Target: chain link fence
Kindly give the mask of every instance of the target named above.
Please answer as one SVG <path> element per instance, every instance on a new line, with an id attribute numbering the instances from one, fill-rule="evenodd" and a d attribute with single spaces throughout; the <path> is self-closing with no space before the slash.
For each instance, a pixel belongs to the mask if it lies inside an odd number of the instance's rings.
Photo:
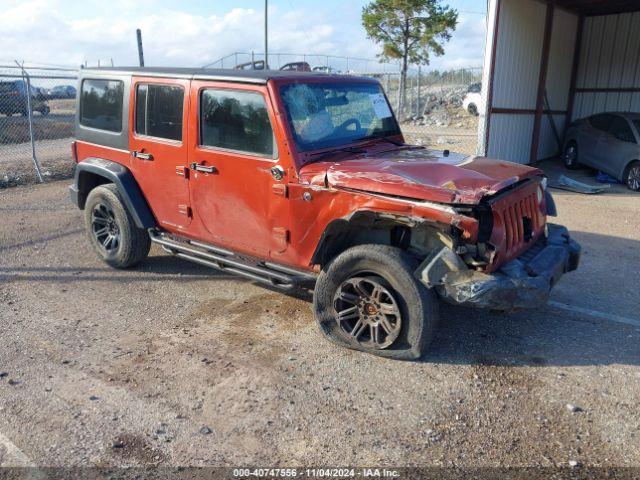
<path id="1" fill-rule="evenodd" d="M 0 188 L 20 184 L 70 177 L 73 171 L 70 149 L 74 134 L 77 69 L 73 69 L 0 65 Z M 398 72 L 362 72 L 351 70 L 350 74 L 367 75 L 377 78 L 383 86 L 400 122 L 403 133 L 408 142 L 440 150 L 446 149 L 467 154 L 476 154 L 478 142 L 478 117 L 463 108 L 463 102 L 470 87 L 477 90 L 482 74 L 480 67 L 445 72 L 412 70 L 408 76 L 404 102 L 400 94 L 400 76 Z M 280 60 L 291 62 L 300 61 L 299 57 L 284 58 Z M 354 59 L 349 59 L 351 67 L 359 67 Z M 331 62 L 325 58 L 325 67 Z"/>
<path id="2" fill-rule="evenodd" d="M 327 55 L 296 53 L 269 53 L 267 63 L 268 69 L 279 70 L 303 70 L 329 73 L 354 74 L 368 75 L 398 72 L 398 65 L 394 63 L 380 62 L 376 59 L 333 55 Z M 249 52 L 235 52 L 205 65 L 202 67 L 209 68 L 238 69 L 265 69 L 265 53 Z"/>
<path id="3" fill-rule="evenodd" d="M 482 68 L 467 68 L 444 72 L 433 71 L 425 73 L 413 70 L 408 74 L 404 102 L 400 93 L 400 73 L 389 73 L 376 76 L 381 82 L 394 109 L 404 135 L 408 142 L 439 150 L 449 149 L 450 151 L 468 154 L 476 154 L 478 147 L 478 136 L 480 84 L 482 76 Z M 469 98 L 466 105 L 464 100 L 469 94 Z"/>
<path id="4" fill-rule="evenodd" d="M 73 168 L 70 152 L 70 148 L 74 133 L 75 105 L 77 70 L 73 69 L 42 68 L 23 68 L 18 66 L 2 65 L 0 69 L 0 187 L 46 180 L 50 178 L 65 178 L 70 176 Z"/>

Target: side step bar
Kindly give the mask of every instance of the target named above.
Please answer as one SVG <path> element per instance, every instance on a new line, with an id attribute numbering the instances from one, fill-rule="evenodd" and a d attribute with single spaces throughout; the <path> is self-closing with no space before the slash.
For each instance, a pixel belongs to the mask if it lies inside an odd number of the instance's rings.
<path id="1" fill-rule="evenodd" d="M 288 290 L 293 288 L 313 285 L 316 280 L 315 275 L 269 262 L 264 262 L 257 260 L 252 262 L 238 257 L 231 251 L 200 242 L 187 239 L 174 239 L 155 230 L 148 230 L 152 242 L 159 244 L 164 250 L 173 255 L 182 258 L 219 270 L 235 274 L 281 289 Z"/>

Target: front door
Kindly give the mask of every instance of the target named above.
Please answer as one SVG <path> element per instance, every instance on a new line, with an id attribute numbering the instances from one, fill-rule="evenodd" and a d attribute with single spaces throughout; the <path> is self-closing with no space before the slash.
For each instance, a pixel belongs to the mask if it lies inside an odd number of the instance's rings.
<path id="1" fill-rule="evenodd" d="M 134 108 L 130 118 L 130 131 L 131 169 L 143 192 L 160 226 L 171 231 L 180 231 L 186 229 L 191 221 L 192 213 L 189 201 L 187 124 L 189 100 L 189 80 L 166 80 L 154 78 L 139 78 L 133 77 L 132 82 L 131 104 Z"/>
<path id="2" fill-rule="evenodd" d="M 588 133 L 581 138 L 581 142 L 579 146 L 579 158 L 581 162 L 588 166 L 599 168 L 603 157 L 607 153 L 602 151 L 603 145 L 602 141 L 608 134 L 613 118 L 611 114 L 604 113 L 590 117 L 589 120 L 590 127 Z"/>
<path id="3" fill-rule="evenodd" d="M 193 121 L 190 133 L 198 141 L 192 141 L 189 153 L 191 198 L 195 216 L 199 219 L 213 243 L 263 258 L 276 257 L 288 247 L 288 227 L 287 178 L 285 169 L 279 164 L 277 148 L 272 127 L 273 119 L 266 89 L 258 86 L 242 85 L 231 87 L 227 84 L 193 81 L 191 93 L 191 107 L 197 115 L 197 122 Z"/>
<path id="4" fill-rule="evenodd" d="M 627 159 L 632 158 L 637 150 L 637 144 L 635 136 L 627 119 L 618 115 L 613 115 L 612 121 L 607 134 L 603 135 L 600 140 L 597 149 L 598 157 L 596 166 L 603 171 L 617 177 L 622 169 L 620 165 L 626 165 Z"/>

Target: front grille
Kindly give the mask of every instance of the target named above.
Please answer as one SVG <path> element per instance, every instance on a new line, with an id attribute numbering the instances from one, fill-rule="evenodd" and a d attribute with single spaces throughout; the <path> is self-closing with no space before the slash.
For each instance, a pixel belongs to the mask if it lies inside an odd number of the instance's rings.
<path id="1" fill-rule="evenodd" d="M 538 198 L 539 183 L 535 182 L 529 182 L 521 187 L 503 195 L 491 206 L 494 212 L 500 219 L 503 237 L 498 244 L 498 253 L 497 264 L 503 264 L 508 261 L 519 256 L 535 244 L 543 229 L 546 217 L 541 213 Z"/>
<path id="2" fill-rule="evenodd" d="M 536 194 L 534 193 L 518 200 L 514 203 L 507 206 L 503 213 L 503 218 L 505 227 L 506 241 L 506 251 L 508 255 L 520 247 L 526 241 L 531 240 L 533 233 L 540 228 Z M 525 218 L 529 218 L 532 226 L 525 229 Z"/>

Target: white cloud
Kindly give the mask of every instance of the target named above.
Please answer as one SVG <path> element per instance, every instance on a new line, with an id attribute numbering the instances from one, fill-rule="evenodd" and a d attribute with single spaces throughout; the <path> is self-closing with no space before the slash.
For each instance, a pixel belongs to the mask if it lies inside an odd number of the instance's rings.
<path id="1" fill-rule="evenodd" d="M 82 11 L 92 13 L 65 15 L 71 9 L 60 0 L 3 0 L 3 7 L 0 11 L 0 46 L 0 60 L 5 62 L 17 59 L 36 63 L 78 65 L 87 60 L 90 64 L 111 59 L 118 65 L 137 64 L 135 29 L 142 28 L 146 65 L 200 66 L 237 51 L 263 51 L 263 13 L 260 9 L 234 8 L 221 15 L 201 15 L 161 7 L 151 0 L 110 0 L 107 9 L 103 0 L 87 0 Z M 330 4 L 310 10 L 301 7 L 282 12 L 277 6 L 270 9 L 270 52 L 301 53 L 374 58 L 380 49 L 367 39 L 360 23 L 361 2 L 350 0 L 340 3 L 340 8 Z M 484 18 L 478 15 L 463 18 L 454 37 L 446 47 L 447 56 L 433 59 L 432 68 L 447 68 L 480 65 L 484 38 Z M 365 64 L 351 61 L 350 69 L 363 69 Z M 324 63 L 323 58 L 310 56 L 309 63 Z M 294 61 L 293 57 L 282 57 L 281 62 Z M 344 62 L 337 68 L 346 69 Z M 232 58 L 224 66 L 231 66 Z"/>

